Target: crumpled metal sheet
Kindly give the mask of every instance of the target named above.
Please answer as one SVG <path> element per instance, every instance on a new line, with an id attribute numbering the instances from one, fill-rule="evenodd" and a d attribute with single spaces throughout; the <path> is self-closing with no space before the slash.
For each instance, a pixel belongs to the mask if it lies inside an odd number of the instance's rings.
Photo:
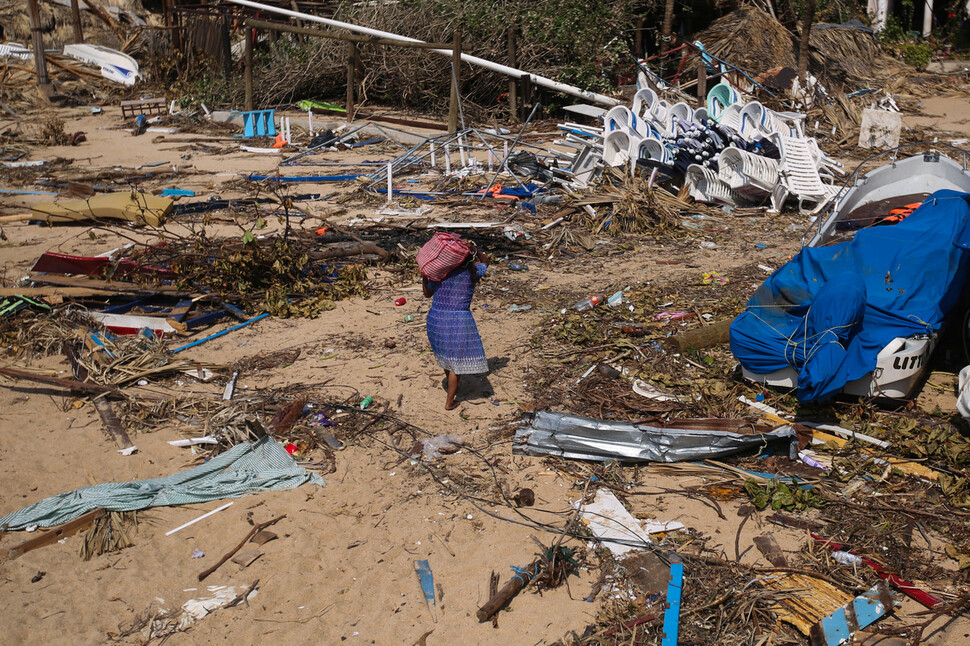
<path id="1" fill-rule="evenodd" d="M 787 452 L 793 460 L 797 455 L 797 441 L 795 429 L 789 425 L 783 425 L 767 433 L 742 434 L 724 431 L 664 428 L 647 425 L 600 420 L 564 413 L 542 410 L 526 416 L 517 431 L 513 443 L 513 453 L 529 455 L 554 455 L 566 458 L 602 461 L 618 460 L 624 462 L 672 462 L 716 459 L 743 452 L 755 453 L 771 445 Z"/>

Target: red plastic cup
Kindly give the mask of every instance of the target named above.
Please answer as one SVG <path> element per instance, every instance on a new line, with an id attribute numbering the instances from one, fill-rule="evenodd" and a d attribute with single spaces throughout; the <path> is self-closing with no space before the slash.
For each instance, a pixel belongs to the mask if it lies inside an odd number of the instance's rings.
<path id="1" fill-rule="evenodd" d="M 295 444 L 291 443 L 289 443 L 283 448 L 291 455 L 295 454 L 298 450 L 298 448 Z"/>

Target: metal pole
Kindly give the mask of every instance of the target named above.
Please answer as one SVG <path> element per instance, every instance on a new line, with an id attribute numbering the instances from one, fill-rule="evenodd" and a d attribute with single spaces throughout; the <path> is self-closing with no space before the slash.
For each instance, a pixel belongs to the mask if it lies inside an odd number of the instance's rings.
<path id="1" fill-rule="evenodd" d="M 461 43 L 462 39 L 460 30 L 456 30 L 453 36 L 452 61 L 452 79 L 449 106 L 448 130 L 453 133 L 458 130 L 459 106 L 458 107 L 459 97 L 460 69 L 461 59 Z"/>
<path id="2" fill-rule="evenodd" d="M 410 38 L 391 33 L 300 12 L 296 12 L 249 0 L 226 0 L 230 3 L 262 10 L 267 12 L 319 23 L 377 37 L 408 42 L 423 42 L 417 39 Z M 617 99 L 591 92 L 541 76 L 532 74 L 531 79 L 533 83 L 552 90 L 572 95 L 601 104 L 611 106 L 621 104 Z M 461 61 L 517 78 L 526 72 L 467 54 L 462 54 Z M 451 49 L 432 49 L 435 53 L 451 56 Z"/>
<path id="3" fill-rule="evenodd" d="M 517 143 L 524 133 L 525 130 L 541 105 L 538 102 L 533 106 L 533 108 L 531 112 L 521 128 L 519 133 L 508 149 L 505 153 L 505 159 L 493 176 L 490 182 L 486 186 L 486 190 L 492 186 L 503 168 L 506 166 L 508 158 Z M 482 192 L 481 200 L 486 196 L 486 192 Z"/>
<path id="4" fill-rule="evenodd" d="M 45 53 L 41 28 L 39 11 L 38 0 L 28 0 L 31 22 L 31 27 L 35 64 L 38 86 L 46 97 L 50 97 L 52 93 L 52 88 L 47 71 Z"/>
<path id="5" fill-rule="evenodd" d="M 513 77 L 508 84 L 508 99 L 510 120 L 513 121 L 517 120 L 517 82 Z M 508 32 L 508 50 L 509 66 L 513 68 L 517 67 L 517 59 L 515 26 L 510 26 Z"/>

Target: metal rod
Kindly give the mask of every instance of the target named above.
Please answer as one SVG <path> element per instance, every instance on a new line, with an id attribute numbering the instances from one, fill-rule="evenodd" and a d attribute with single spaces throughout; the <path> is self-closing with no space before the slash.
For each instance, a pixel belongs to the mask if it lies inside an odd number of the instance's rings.
<path id="1" fill-rule="evenodd" d="M 506 151 L 505 158 L 502 164 L 493 176 L 491 181 L 486 185 L 486 189 L 492 186 L 503 168 L 507 166 L 508 156 L 515 147 L 524 133 L 527 127 L 536 113 L 541 104 L 537 102 L 534 105 L 528 117 L 525 121 L 519 133 L 511 145 Z M 484 199 L 486 193 L 483 193 L 481 199 Z"/>
<path id="2" fill-rule="evenodd" d="M 573 95 L 594 102 L 610 106 L 618 105 L 620 101 L 611 97 L 588 91 L 544 77 L 534 74 L 528 74 L 524 71 L 467 54 L 461 54 L 461 61 L 517 78 L 526 73 L 532 83 L 555 91 Z M 249 0 L 227 0 L 231 3 L 290 17 L 327 25 L 377 37 L 406 42 L 419 43 L 423 41 L 395 34 L 309 14 L 293 11 Z M 452 56 L 451 48 L 434 48 L 429 51 L 444 55 Z"/>

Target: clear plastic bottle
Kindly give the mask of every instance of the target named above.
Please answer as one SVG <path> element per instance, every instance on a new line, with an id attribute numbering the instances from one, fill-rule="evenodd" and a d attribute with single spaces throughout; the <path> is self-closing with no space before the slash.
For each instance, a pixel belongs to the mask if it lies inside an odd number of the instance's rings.
<path id="1" fill-rule="evenodd" d="M 601 294 L 597 295 L 592 295 L 576 303 L 573 307 L 574 310 L 582 312 L 593 308 L 605 300 L 605 296 Z"/>

